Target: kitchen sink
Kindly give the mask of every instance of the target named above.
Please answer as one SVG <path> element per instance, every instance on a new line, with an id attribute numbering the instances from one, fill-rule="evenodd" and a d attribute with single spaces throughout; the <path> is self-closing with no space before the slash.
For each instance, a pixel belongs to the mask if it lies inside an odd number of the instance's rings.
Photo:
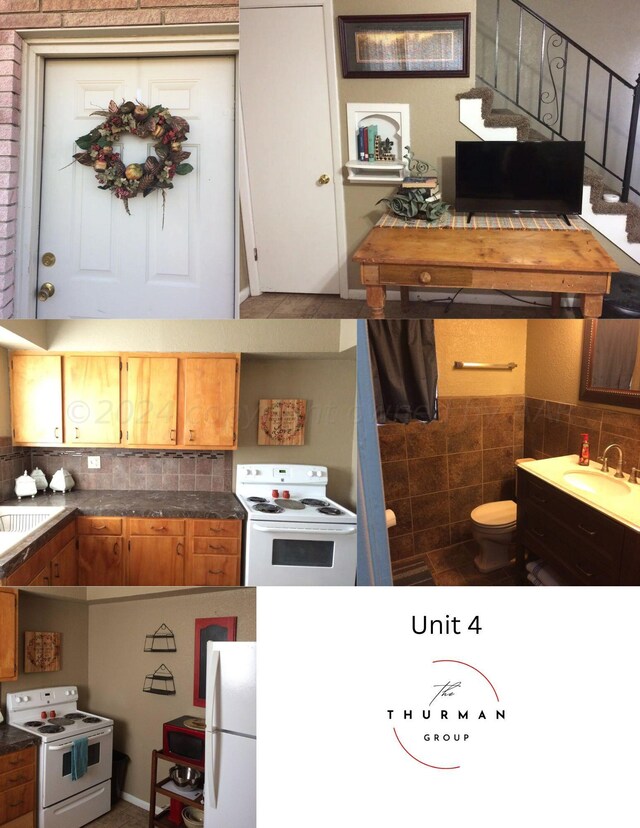
<path id="1" fill-rule="evenodd" d="M 13 553 L 13 547 L 35 530 L 41 527 L 64 511 L 64 507 L 13 506 L 15 507 L 0 507 L 0 563 L 9 558 Z"/>
<path id="2" fill-rule="evenodd" d="M 585 493 L 596 495 L 602 495 L 610 497 L 628 496 L 631 492 L 631 488 L 625 481 L 619 478 L 615 478 L 598 471 L 585 470 L 574 470 L 564 473 L 563 478 L 568 485 Z"/>

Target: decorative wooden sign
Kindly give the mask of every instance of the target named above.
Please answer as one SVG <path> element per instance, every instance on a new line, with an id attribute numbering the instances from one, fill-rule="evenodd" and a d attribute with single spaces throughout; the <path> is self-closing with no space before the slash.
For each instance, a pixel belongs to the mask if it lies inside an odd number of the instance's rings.
<path id="1" fill-rule="evenodd" d="M 306 415 L 306 400 L 298 399 L 277 399 L 273 400 L 259 400 L 258 445 L 304 445 L 304 439 Z"/>
<path id="2" fill-rule="evenodd" d="M 57 671 L 61 670 L 61 632 L 37 632 L 25 631 L 24 666 L 25 673 Z"/>

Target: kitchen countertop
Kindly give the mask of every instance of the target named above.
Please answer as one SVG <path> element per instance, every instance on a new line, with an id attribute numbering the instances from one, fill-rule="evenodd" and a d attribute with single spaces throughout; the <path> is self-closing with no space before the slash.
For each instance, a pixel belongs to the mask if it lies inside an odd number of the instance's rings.
<path id="1" fill-rule="evenodd" d="M 40 743 L 40 738 L 35 734 L 31 734 L 23 730 L 4 724 L 0 724 L 0 755 L 10 754 L 29 747 Z"/>
<path id="2" fill-rule="evenodd" d="M 154 518 L 216 519 L 225 520 L 230 519 L 245 520 L 246 512 L 232 492 L 190 492 L 101 490 L 91 491 L 77 490 L 62 494 L 58 493 L 40 494 L 33 498 L 13 499 L 0 502 L 1 507 L 63 507 L 64 511 L 47 523 L 45 527 L 36 529 L 16 545 L 11 557 L 0 564 L 0 579 L 8 577 L 36 551 L 79 515 Z"/>

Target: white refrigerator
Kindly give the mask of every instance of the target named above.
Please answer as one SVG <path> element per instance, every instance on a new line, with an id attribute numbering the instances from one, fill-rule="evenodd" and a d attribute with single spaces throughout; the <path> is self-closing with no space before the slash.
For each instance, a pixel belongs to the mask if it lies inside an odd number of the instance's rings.
<path id="1" fill-rule="evenodd" d="M 207 647 L 205 761 L 205 828 L 255 828 L 256 822 L 256 644 L 251 642 L 208 642 Z"/>

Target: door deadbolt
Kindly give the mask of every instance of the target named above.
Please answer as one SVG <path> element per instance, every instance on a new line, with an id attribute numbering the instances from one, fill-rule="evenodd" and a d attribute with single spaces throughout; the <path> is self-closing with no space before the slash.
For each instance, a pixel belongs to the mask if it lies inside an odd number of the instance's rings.
<path id="1" fill-rule="evenodd" d="M 54 265 L 56 261 L 56 257 L 52 252 L 47 252 L 42 255 L 41 261 L 44 267 L 50 267 Z"/>
<path id="2" fill-rule="evenodd" d="M 55 291 L 55 286 L 49 282 L 43 283 L 38 292 L 38 299 L 43 302 L 46 301 L 54 295 Z"/>

